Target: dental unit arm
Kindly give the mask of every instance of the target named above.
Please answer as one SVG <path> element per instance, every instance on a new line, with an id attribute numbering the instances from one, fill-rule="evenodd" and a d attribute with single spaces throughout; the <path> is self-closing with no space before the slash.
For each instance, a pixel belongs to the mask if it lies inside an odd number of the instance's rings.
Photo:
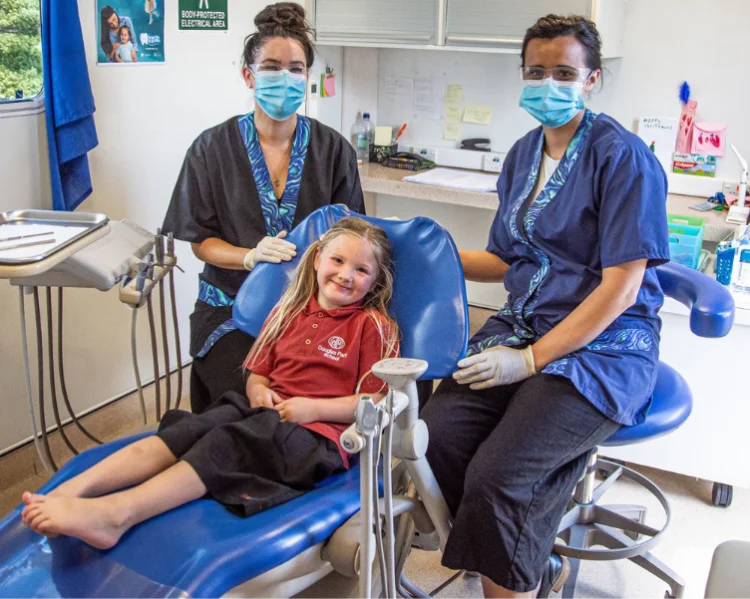
<path id="1" fill-rule="evenodd" d="M 428 514 L 438 534 L 441 548 L 445 545 L 450 529 L 450 514 L 425 456 L 428 443 L 428 431 L 425 423 L 417 418 L 419 408 L 416 381 L 428 369 L 428 363 L 423 360 L 402 358 L 392 358 L 379 361 L 373 366 L 372 373 L 389 385 L 389 392 L 376 404 L 368 395 L 361 398 L 355 414 L 355 422 L 341 436 L 342 445 L 348 453 L 360 453 L 360 485 L 361 507 L 360 516 L 359 597 L 370 598 L 372 584 L 372 567 L 377 543 L 372 533 L 374 525 L 376 535 L 380 535 L 380 522 L 373 522 L 373 512 L 377 502 L 377 467 L 376 452 L 381 450 L 374 443 L 379 431 L 383 436 L 383 453 L 384 519 L 385 531 L 384 556 L 380 563 L 385 563 L 385 579 L 384 597 L 397 598 L 396 584 L 393 490 L 391 456 L 402 459 Z M 383 430 L 378 431 L 378 421 L 382 422 Z"/>

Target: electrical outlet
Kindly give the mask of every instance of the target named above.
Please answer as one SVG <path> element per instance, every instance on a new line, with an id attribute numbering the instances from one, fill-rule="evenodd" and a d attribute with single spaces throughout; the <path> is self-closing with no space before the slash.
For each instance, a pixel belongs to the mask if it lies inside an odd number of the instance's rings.
<path id="1" fill-rule="evenodd" d="M 483 155 L 482 170 L 490 172 L 501 172 L 504 161 L 506 155 L 497 153 L 487 153 Z"/>
<path id="2" fill-rule="evenodd" d="M 421 146 L 413 146 L 410 151 L 423 157 L 434 162 L 436 161 L 436 150 L 433 148 Z"/>
<path id="3" fill-rule="evenodd" d="M 736 196 L 738 192 L 739 185 L 739 181 L 727 181 L 725 180 L 722 185 L 722 191 L 725 196 L 731 194 Z"/>

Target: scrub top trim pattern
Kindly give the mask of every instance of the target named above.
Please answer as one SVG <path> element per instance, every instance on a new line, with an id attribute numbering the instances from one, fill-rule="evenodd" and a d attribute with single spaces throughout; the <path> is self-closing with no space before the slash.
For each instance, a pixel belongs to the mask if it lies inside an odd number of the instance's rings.
<path id="1" fill-rule="evenodd" d="M 198 300 L 203 302 L 213 307 L 219 307 L 232 306 L 235 302 L 229 295 L 212 285 L 200 279 Z M 214 330 L 208 337 L 198 353 L 196 357 L 201 358 L 205 357 L 216 342 L 225 335 L 239 329 L 233 319 L 228 319 Z"/>
<path id="2" fill-rule="evenodd" d="M 250 113 L 238 119 L 238 125 L 250 162 L 260 201 L 267 234 L 272 237 L 283 231 L 290 232 L 294 220 L 301 183 L 305 159 L 310 140 L 310 121 L 305 117 L 297 114 L 297 125 L 293 142 L 286 184 L 280 201 L 276 198 L 268 169 L 258 137 L 254 121 L 254 113 Z"/>

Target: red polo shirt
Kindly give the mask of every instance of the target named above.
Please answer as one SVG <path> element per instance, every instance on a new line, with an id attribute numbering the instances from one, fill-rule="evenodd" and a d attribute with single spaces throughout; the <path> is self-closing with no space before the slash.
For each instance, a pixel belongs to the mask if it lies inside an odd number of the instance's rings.
<path id="1" fill-rule="evenodd" d="M 252 363 L 246 362 L 244 366 L 253 372 L 270 380 L 272 389 L 285 399 L 296 396 L 321 399 L 353 395 L 359 380 L 382 356 L 382 342 L 373 317 L 384 323 L 384 330 L 388 330 L 389 323 L 377 312 L 370 309 L 364 310 L 360 303 L 329 311 L 322 309 L 314 296 L 279 340 Z M 338 447 L 345 465 L 348 469 L 348 455 L 341 446 L 340 435 L 350 425 L 341 423 L 314 422 L 302 426 L 334 441 Z M 370 373 L 361 384 L 360 393 L 386 392 L 386 384 Z"/>

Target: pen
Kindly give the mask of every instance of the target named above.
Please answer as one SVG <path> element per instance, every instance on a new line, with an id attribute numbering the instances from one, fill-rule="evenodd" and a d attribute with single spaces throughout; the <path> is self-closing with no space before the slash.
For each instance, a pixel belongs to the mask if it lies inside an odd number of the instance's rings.
<path id="1" fill-rule="evenodd" d="M 401 128 L 395 138 L 393 142 L 395 144 L 404 132 L 407 126 L 406 122 Z"/>
<path id="2" fill-rule="evenodd" d="M 0 247 L 0 252 L 7 250 L 13 250 L 28 247 L 51 244 L 56 243 L 56 239 L 50 239 L 48 240 L 43 240 L 31 242 L 17 244 L 9 246 Z"/>
<path id="3" fill-rule="evenodd" d="M 4 242 L 17 240 L 26 238 L 30 238 L 43 236 L 52 235 L 55 231 L 51 231 L 47 232 L 39 233 L 36 234 L 20 235 L 3 238 L 0 238 L 0 242 Z"/>

